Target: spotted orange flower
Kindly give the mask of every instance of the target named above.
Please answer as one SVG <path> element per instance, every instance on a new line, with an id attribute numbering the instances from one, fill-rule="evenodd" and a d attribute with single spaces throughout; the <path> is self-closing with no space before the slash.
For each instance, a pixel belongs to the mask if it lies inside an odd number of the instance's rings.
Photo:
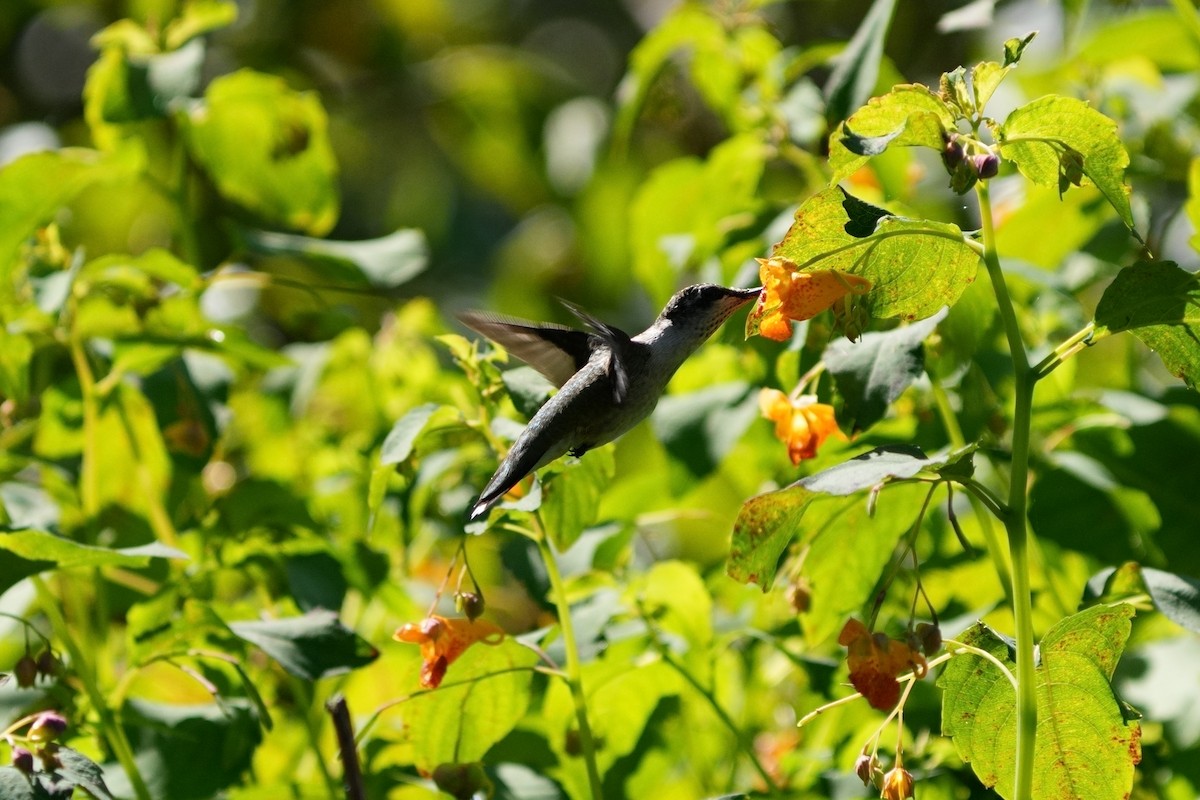
<path id="1" fill-rule="evenodd" d="M 394 636 L 396 640 L 420 645 L 423 662 L 419 681 L 423 687 L 432 689 L 439 686 L 450 664 L 454 661 L 474 643 L 481 642 L 491 645 L 499 644 L 504 636 L 503 630 L 491 622 L 461 618 L 448 618 L 432 615 L 418 623 L 407 623 L 397 630 Z"/>
<path id="2" fill-rule="evenodd" d="M 759 404 L 762 415 L 775 423 L 775 436 L 787 445 L 790 459 L 796 466 L 802 460 L 814 457 L 825 440 L 832 435 L 845 439 L 837 425 L 832 406 L 817 402 L 816 396 L 802 396 L 794 400 L 779 390 L 767 388 L 760 391 Z"/>
<path id="3" fill-rule="evenodd" d="M 796 264 L 784 258 L 757 259 L 760 265 L 760 280 L 764 288 L 747 319 L 746 336 L 759 335 L 778 341 L 787 341 L 791 335 L 790 322 L 806 320 L 827 309 L 844 297 L 864 295 L 873 284 L 865 278 L 836 270 L 824 270 L 798 271 Z"/>
<path id="4" fill-rule="evenodd" d="M 900 686 L 896 676 L 911 669 L 921 678 L 927 670 L 925 658 L 906 644 L 889 638 L 881 633 L 872 634 L 861 621 L 851 618 L 846 623 L 839 635 L 838 643 L 848 649 L 847 659 L 852 684 L 868 701 L 872 707 L 881 710 L 891 710 L 899 700 Z"/>

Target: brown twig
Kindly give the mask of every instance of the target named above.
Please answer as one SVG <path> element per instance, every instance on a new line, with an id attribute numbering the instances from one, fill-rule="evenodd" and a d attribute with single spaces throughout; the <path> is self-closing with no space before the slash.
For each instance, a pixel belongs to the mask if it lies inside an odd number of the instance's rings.
<path id="1" fill-rule="evenodd" d="M 343 781 L 347 800 L 366 800 L 366 796 L 361 769 L 355 744 L 355 737 L 347 703 L 343 695 L 339 693 L 326 702 L 326 708 L 331 716 L 337 739 L 344 772 Z"/>

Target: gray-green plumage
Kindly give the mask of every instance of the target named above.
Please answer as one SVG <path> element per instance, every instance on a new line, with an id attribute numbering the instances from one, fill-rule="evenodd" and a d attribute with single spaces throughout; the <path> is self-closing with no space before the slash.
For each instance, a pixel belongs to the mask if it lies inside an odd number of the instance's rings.
<path id="1" fill-rule="evenodd" d="M 759 289 L 738 290 L 710 284 L 689 286 L 673 296 L 650 328 L 632 338 L 569 304 L 568 308 L 590 328 L 590 332 L 472 312 L 459 317 L 465 325 L 494 340 L 559 386 L 559 391 L 534 415 L 482 492 L 469 515 L 472 520 L 480 518 L 524 476 L 567 453 L 578 455 L 616 439 L 651 414 L 675 370 L 738 308 L 758 296 Z"/>

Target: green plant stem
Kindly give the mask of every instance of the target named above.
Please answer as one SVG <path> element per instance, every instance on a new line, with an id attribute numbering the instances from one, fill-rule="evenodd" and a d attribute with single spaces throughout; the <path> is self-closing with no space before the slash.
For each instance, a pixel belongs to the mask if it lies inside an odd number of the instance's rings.
<path id="1" fill-rule="evenodd" d="M 587 770 L 592 800 L 603 800 L 602 783 L 596 759 L 596 745 L 589 721 L 585 694 L 583 689 L 581 664 L 571 618 L 569 600 L 556 559 L 540 520 L 535 515 L 536 534 L 534 538 L 546 568 L 551 590 L 558 614 L 565 652 L 565 677 L 572 697 L 579 734 L 580 749 Z"/>
<path id="2" fill-rule="evenodd" d="M 996 499 L 989 489 L 973 479 L 960 483 L 967 492 L 967 496 L 983 537 L 985 546 L 996 570 L 1008 602 L 1012 605 L 1012 586 L 1011 573 L 990 515 L 984 511 L 989 511 L 1000 520 L 1008 513 L 1008 509 Z M 927 371 L 931 384 L 935 404 L 952 447 L 956 449 L 966 446 L 966 440 L 946 391 L 937 378 Z"/>
<path id="3" fill-rule="evenodd" d="M 746 740 L 736 723 L 716 698 L 714 693 L 702 684 L 685 666 L 675 659 L 667 645 L 660 640 L 650 622 L 649 616 L 643 610 L 642 615 L 651 632 L 651 642 L 665 663 L 672 668 L 705 699 L 710 707 L 722 723 L 732 734 L 739 748 L 748 759 L 755 770 L 768 788 L 768 794 L 773 797 L 781 796 L 781 788 L 758 758 L 752 746 Z"/>
<path id="4" fill-rule="evenodd" d="M 1076 353 L 1088 346 L 1095 331 L 1095 323 L 1089 323 L 1062 343 L 1032 369 L 1034 381 L 1042 379 Z"/>
<path id="5" fill-rule="evenodd" d="M 342 788 L 339 782 L 331 772 L 322 754 L 321 749 L 319 722 L 310 711 L 314 700 L 314 689 L 312 684 L 293 677 L 290 682 L 297 697 L 303 699 L 303 704 L 300 710 L 309 745 L 317 764 L 318 769 L 324 781 L 331 800 L 338 800 L 342 795 Z"/>
<path id="6" fill-rule="evenodd" d="M 73 364 L 79 381 L 83 414 L 83 443 L 80 473 L 80 500 L 83 513 L 90 519 L 99 512 L 98 473 L 98 446 L 97 433 L 99 421 L 99 407 L 95 384 L 95 379 L 81 340 L 72 338 L 69 348 Z"/>
<path id="7" fill-rule="evenodd" d="M 38 596 L 39 604 L 70 657 L 72 669 L 79 678 L 90 701 L 99 717 L 99 728 L 113 754 L 123 769 L 138 800 L 151 800 L 152 796 L 136 763 L 133 749 L 125 733 L 117 713 L 108 704 L 105 694 L 98 685 L 93 665 L 84 657 L 84 649 L 80 647 L 71 634 L 56 598 L 42 579 L 34 576 L 31 580 Z"/>
<path id="8" fill-rule="evenodd" d="M 1014 373 L 1014 412 L 1012 428 L 1012 461 L 1010 471 L 1008 514 L 1003 521 L 1007 530 L 1012 574 L 1012 601 L 1016 633 L 1017 722 L 1016 761 L 1013 797 L 1017 800 L 1031 800 L 1037 725 L 1037 700 L 1035 676 L 1029 541 L 1026 517 L 1030 435 L 1032 416 L 1032 398 L 1036 379 L 1030 367 L 1015 311 L 998 258 L 988 182 L 980 181 L 976 186 L 981 218 L 985 262 L 1010 350 Z"/>

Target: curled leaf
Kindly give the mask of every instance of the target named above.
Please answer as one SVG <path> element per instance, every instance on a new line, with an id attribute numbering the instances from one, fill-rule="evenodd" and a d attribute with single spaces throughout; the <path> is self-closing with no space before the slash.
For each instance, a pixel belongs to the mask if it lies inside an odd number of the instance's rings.
<path id="1" fill-rule="evenodd" d="M 439 686 L 449 666 L 473 644 L 479 642 L 491 645 L 499 644 L 504 638 L 503 630 L 491 622 L 458 618 L 450 619 L 436 615 L 432 615 L 418 623 L 407 623 L 397 630 L 394 636 L 396 640 L 420 645 L 423 662 L 420 681 L 423 687 L 432 689 Z"/>
<path id="2" fill-rule="evenodd" d="M 838 637 L 838 643 L 848 648 L 847 660 L 852 684 L 868 701 L 872 707 L 881 710 L 889 710 L 899 702 L 900 686 L 896 676 L 911 669 L 919 678 L 927 670 L 925 657 L 903 642 L 891 639 L 880 633 L 872 634 L 861 621 L 851 618 L 846 623 Z"/>
<path id="3" fill-rule="evenodd" d="M 795 263 L 783 258 L 776 257 L 769 259 L 757 259 L 760 265 L 760 279 L 764 288 L 748 317 L 746 329 L 747 336 L 758 334 L 777 341 L 786 341 L 791 335 L 790 321 L 806 320 L 827 309 L 843 298 L 862 295 L 871 289 L 872 282 L 862 277 L 838 270 L 821 270 L 799 271 Z"/>

